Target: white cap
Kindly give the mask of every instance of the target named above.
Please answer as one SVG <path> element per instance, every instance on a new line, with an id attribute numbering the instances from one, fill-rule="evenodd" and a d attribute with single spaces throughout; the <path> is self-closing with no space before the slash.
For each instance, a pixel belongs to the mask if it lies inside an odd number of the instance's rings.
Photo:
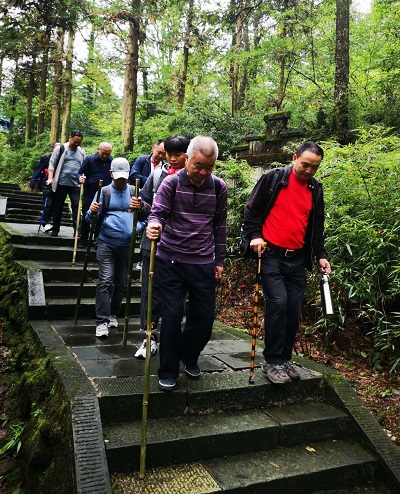
<path id="1" fill-rule="evenodd" d="M 125 158 L 120 157 L 118 158 L 114 158 L 111 163 L 111 171 L 114 179 L 124 178 L 127 179 L 129 178 L 130 168 L 129 161 Z"/>

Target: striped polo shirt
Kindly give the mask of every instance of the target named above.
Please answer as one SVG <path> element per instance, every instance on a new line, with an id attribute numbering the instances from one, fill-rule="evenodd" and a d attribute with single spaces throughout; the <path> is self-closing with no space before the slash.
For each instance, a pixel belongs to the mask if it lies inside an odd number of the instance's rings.
<path id="1" fill-rule="evenodd" d="M 195 186 L 190 181 L 185 168 L 177 172 L 178 182 L 175 192 L 172 182 L 172 176 L 166 177 L 160 186 L 154 198 L 150 215 L 147 219 L 149 223 L 160 223 L 163 229 L 157 249 L 157 255 L 161 258 L 172 261 L 190 264 L 207 264 L 215 261 L 216 265 L 222 266 L 226 251 L 226 239 L 227 191 L 225 182 L 220 179 L 221 186 L 217 199 L 213 174 L 209 175 L 200 187 Z"/>

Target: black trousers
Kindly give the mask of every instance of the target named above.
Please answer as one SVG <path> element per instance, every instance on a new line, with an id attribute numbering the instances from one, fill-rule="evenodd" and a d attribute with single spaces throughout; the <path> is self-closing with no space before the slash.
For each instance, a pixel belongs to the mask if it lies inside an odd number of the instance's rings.
<path id="1" fill-rule="evenodd" d="M 73 221 L 74 231 L 76 228 L 76 223 L 78 207 L 79 201 L 80 191 L 79 187 L 71 186 L 58 185 L 56 190 L 53 194 L 53 231 L 59 232 L 61 224 L 64 204 L 68 195 L 70 199 Z"/>
<path id="2" fill-rule="evenodd" d="M 263 352 L 266 362 L 270 364 L 282 364 L 286 361 L 291 359 L 295 337 L 299 327 L 299 319 L 306 286 L 306 280 L 304 262 L 304 256 L 302 252 L 291 258 L 273 252 L 268 248 L 263 255 L 261 267 L 261 282 L 266 303 L 265 320 L 265 348 Z"/>
<path id="3" fill-rule="evenodd" d="M 141 294 L 140 317 L 140 329 L 146 330 L 147 326 L 148 291 L 150 258 L 150 251 L 145 249 L 141 249 L 142 257 L 142 275 Z M 153 287 L 152 291 L 153 295 L 152 300 L 152 319 L 153 327 L 157 328 L 160 316 L 161 304 L 161 295 L 160 290 L 157 284 L 158 282 L 156 269 L 154 269 L 153 283 Z"/>
<path id="4" fill-rule="evenodd" d="M 156 256 L 156 268 L 159 289 L 162 295 L 161 312 L 162 319 L 160 333 L 160 367 L 158 371 L 159 378 L 177 378 L 179 374 L 179 367 L 180 361 L 188 365 L 196 364 L 200 354 L 210 339 L 215 315 L 215 288 L 214 263 L 202 265 L 187 264 L 168 261 Z M 187 310 L 185 326 L 182 331 L 181 323 L 183 316 L 185 299 L 189 294 L 189 302 Z"/>

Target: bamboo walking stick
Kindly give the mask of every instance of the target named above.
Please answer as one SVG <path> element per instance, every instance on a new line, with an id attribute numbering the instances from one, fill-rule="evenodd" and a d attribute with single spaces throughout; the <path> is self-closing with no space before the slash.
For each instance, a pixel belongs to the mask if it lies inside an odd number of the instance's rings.
<path id="1" fill-rule="evenodd" d="M 127 336 L 129 321 L 130 304 L 131 296 L 131 286 L 133 263 L 134 252 L 136 241 L 137 231 L 138 211 L 136 208 L 133 213 L 133 222 L 129 256 L 127 278 L 127 285 L 126 300 L 125 315 L 123 333 L 122 346 L 126 347 L 127 340 Z M 135 196 L 137 199 L 139 190 L 140 179 L 136 179 L 135 184 Z"/>
<path id="2" fill-rule="evenodd" d="M 146 353 L 145 368 L 144 383 L 143 400 L 142 413 L 141 436 L 140 464 L 139 475 L 139 479 L 144 479 L 145 475 L 146 454 L 147 444 L 147 425 L 148 405 L 149 391 L 150 369 L 151 347 L 152 312 L 153 282 L 154 273 L 155 251 L 156 242 L 154 239 L 151 243 L 150 258 L 149 273 L 148 290 L 147 313 L 146 340 Z"/>
<path id="3" fill-rule="evenodd" d="M 93 220 L 90 226 L 89 234 L 88 243 L 86 251 L 85 256 L 80 285 L 78 293 L 78 297 L 77 299 L 75 312 L 74 325 L 78 324 L 77 323 L 82 294 L 83 287 L 86 275 L 87 266 L 89 258 L 92 239 L 95 227 L 97 222 L 97 218 L 98 214 L 93 212 Z M 103 182 L 102 180 L 99 180 L 97 193 L 96 196 L 96 201 L 98 204 L 100 197 L 101 189 Z"/>
<path id="4" fill-rule="evenodd" d="M 73 254 L 72 264 L 75 265 L 75 263 L 77 248 L 78 240 L 79 226 L 81 218 L 82 200 L 84 187 L 84 183 L 80 184 L 80 191 L 78 207 L 76 223 L 75 236 Z"/>
<path id="5" fill-rule="evenodd" d="M 260 284 L 261 262 L 261 256 L 259 256 L 257 260 L 257 268 L 255 284 L 254 300 L 253 311 L 253 323 L 251 337 L 252 335 L 252 343 L 250 357 L 250 363 L 249 384 L 254 384 L 255 353 L 256 349 L 257 330 L 259 329 L 258 315 L 259 307 L 259 297 L 260 295 L 259 290 Z M 261 248 L 265 248 L 266 244 L 264 242 Z"/>

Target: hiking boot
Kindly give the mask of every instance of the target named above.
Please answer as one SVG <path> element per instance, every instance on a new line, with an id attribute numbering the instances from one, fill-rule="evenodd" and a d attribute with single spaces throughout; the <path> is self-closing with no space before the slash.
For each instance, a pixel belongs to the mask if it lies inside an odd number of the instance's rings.
<path id="1" fill-rule="evenodd" d="M 159 389 L 163 391 L 171 391 L 175 388 L 176 384 L 176 379 L 174 378 L 160 378 L 158 384 Z"/>
<path id="2" fill-rule="evenodd" d="M 146 345 L 147 341 L 148 340 L 144 339 L 142 344 L 135 354 L 135 357 L 139 359 L 145 359 L 146 357 Z M 150 356 L 154 356 L 157 352 L 157 344 L 155 340 L 151 338 L 150 349 Z"/>
<path id="3" fill-rule="evenodd" d="M 117 328 L 118 326 L 118 321 L 115 315 L 111 315 L 109 319 L 108 327 L 111 328 Z"/>
<path id="4" fill-rule="evenodd" d="M 290 378 L 292 380 L 299 380 L 301 376 L 300 375 L 296 368 L 294 366 L 291 361 L 286 361 L 283 365 L 285 369 L 286 373 Z"/>
<path id="5" fill-rule="evenodd" d="M 184 370 L 187 376 L 192 379 L 196 379 L 200 378 L 201 374 L 201 371 L 198 365 L 196 364 L 192 365 L 186 365 L 184 366 Z"/>
<path id="6" fill-rule="evenodd" d="M 101 338 L 107 338 L 109 334 L 108 328 L 108 324 L 105 322 L 96 326 L 96 337 Z"/>
<path id="7" fill-rule="evenodd" d="M 268 364 L 265 360 L 262 364 L 261 369 L 263 373 L 267 374 L 268 379 L 275 384 L 284 384 L 292 381 L 286 372 L 284 365 L 274 364 Z"/>

